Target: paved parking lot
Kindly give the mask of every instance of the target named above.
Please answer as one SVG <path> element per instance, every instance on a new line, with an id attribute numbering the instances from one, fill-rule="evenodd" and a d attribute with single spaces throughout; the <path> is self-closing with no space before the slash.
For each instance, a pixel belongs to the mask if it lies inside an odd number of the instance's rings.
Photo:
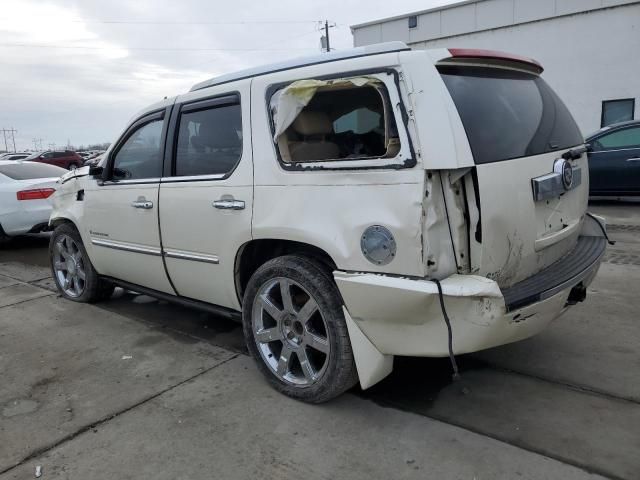
<path id="1" fill-rule="evenodd" d="M 357 389 L 328 404 L 312 407 L 281 396 L 268 387 L 246 355 L 239 326 L 213 316 L 119 290 L 112 300 L 92 306 L 65 301 L 55 295 L 47 264 L 47 236 L 19 238 L 0 252 L 0 480 L 32 478 L 37 464 L 43 467 L 43 478 L 327 478 L 457 478 L 464 479 L 563 478 L 640 478 L 640 300 L 637 286 L 640 281 L 640 204 L 598 203 L 590 209 L 607 217 L 615 240 L 586 301 L 569 312 L 536 338 L 460 358 L 463 379 L 451 384 L 449 363 L 445 360 L 398 359 L 394 374 L 367 392 Z"/>

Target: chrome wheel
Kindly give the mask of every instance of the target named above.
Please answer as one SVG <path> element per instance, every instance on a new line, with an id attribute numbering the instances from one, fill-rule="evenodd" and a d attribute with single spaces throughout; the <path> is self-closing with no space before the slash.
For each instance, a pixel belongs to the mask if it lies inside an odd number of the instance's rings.
<path id="1" fill-rule="evenodd" d="M 266 282 L 259 290 L 255 298 L 252 313 L 252 326 L 254 339 L 264 362 L 281 381 L 300 387 L 307 387 L 321 379 L 327 368 L 331 352 L 327 323 L 316 301 L 306 289 L 291 279 L 279 277 Z"/>
<path id="2" fill-rule="evenodd" d="M 84 291 L 86 284 L 86 274 L 83 255 L 77 243 L 69 235 L 60 235 L 55 242 L 53 253 L 53 267 L 57 282 L 66 295 L 73 297 L 79 297 Z"/>

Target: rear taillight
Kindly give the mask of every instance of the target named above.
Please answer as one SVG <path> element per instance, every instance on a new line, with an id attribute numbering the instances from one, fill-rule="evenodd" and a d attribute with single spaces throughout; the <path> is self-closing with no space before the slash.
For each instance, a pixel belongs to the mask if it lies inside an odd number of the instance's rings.
<path id="1" fill-rule="evenodd" d="M 45 199 L 51 196 L 56 190 L 52 188 L 44 188 L 42 189 L 34 189 L 18 191 L 16 194 L 18 201 L 26 200 L 30 200 Z"/>

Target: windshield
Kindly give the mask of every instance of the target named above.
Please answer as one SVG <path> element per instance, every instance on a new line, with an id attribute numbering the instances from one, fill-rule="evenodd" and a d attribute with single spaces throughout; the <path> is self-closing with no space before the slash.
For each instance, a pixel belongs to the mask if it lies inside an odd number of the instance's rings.
<path id="1" fill-rule="evenodd" d="M 60 177 L 69 171 L 53 165 L 43 163 L 31 162 L 21 162 L 19 163 L 0 165 L 0 173 L 14 180 L 23 180 L 43 178 L 49 178 Z"/>
<path id="2" fill-rule="evenodd" d="M 541 77 L 529 73 L 482 67 L 470 67 L 446 66 L 438 69 L 454 101 L 466 131 L 476 164 L 488 163 L 541 154 L 582 144 L 584 140 L 578 127 L 565 105 Z"/>

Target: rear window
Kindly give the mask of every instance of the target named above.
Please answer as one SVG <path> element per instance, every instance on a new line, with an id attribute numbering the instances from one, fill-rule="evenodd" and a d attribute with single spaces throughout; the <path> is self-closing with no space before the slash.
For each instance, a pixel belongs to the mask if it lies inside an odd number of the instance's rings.
<path id="1" fill-rule="evenodd" d="M 62 168 L 52 165 L 34 162 L 22 162 L 13 164 L 0 165 L 0 173 L 14 180 L 22 180 L 59 177 L 68 172 L 68 171 Z"/>
<path id="2" fill-rule="evenodd" d="M 446 66 L 439 70 L 456 106 L 464 126 L 476 163 L 482 164 L 536 155 L 572 147 L 584 142 L 582 135 L 572 116 L 564 104 L 542 78 L 529 73 L 479 67 L 456 67 Z"/>

